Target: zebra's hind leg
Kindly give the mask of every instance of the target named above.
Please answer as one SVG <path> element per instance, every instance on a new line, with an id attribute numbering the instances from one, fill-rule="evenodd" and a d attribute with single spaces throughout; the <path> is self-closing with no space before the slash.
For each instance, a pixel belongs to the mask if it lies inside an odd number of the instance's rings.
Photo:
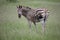
<path id="1" fill-rule="evenodd" d="M 44 34 L 45 30 L 45 26 L 46 24 L 44 20 L 41 21 L 42 27 L 42 31 Z"/>
<path id="2" fill-rule="evenodd" d="M 36 25 L 36 22 L 33 22 L 36 29 L 36 32 L 38 32 L 38 29 Z"/>

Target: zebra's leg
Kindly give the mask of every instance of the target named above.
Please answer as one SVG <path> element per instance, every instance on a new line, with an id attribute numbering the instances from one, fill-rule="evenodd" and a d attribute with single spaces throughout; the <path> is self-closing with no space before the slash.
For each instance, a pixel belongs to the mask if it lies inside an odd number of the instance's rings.
<path id="1" fill-rule="evenodd" d="M 31 25 L 31 21 L 28 20 L 28 23 L 30 31 L 32 30 Z"/>
<path id="2" fill-rule="evenodd" d="M 35 22 L 33 22 L 36 29 L 36 32 L 38 32 L 38 29 Z"/>
<path id="3" fill-rule="evenodd" d="M 41 21 L 42 27 L 42 31 L 44 34 L 45 30 L 45 24 L 46 24 L 44 20 Z"/>

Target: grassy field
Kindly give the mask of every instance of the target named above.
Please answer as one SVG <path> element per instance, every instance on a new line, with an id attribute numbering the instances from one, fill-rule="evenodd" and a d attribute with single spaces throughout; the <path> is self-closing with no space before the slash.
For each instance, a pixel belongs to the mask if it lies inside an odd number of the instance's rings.
<path id="1" fill-rule="evenodd" d="M 25 1 L 21 0 L 23 1 L 16 3 L 8 3 L 10 4 L 0 6 L 0 40 L 60 40 L 60 3 L 56 2 L 40 1 L 33 1 L 35 0 L 31 1 Z M 16 6 L 20 4 L 26 6 L 28 6 L 32 8 L 46 8 L 50 11 L 49 15 L 50 15 L 47 21 L 46 27 L 46 31 L 44 35 L 41 33 L 42 28 L 41 30 L 41 24 L 39 23 L 37 24 L 38 32 L 38 34 L 35 30 L 35 28 L 33 24 L 32 25 L 32 31 L 30 32 L 27 20 L 22 16 L 21 19 L 19 19 L 17 14 L 17 10 Z"/>

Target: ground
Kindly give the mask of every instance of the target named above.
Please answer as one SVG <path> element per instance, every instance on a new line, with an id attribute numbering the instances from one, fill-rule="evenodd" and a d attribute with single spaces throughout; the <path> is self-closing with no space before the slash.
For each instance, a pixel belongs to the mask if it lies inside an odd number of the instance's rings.
<path id="1" fill-rule="evenodd" d="M 0 40 L 60 40 L 60 3 L 56 2 L 40 1 L 36 1 L 32 0 L 34 1 L 25 1 L 16 3 L 12 3 L 5 5 L 0 6 Z M 22 16 L 19 20 L 17 13 L 17 8 L 16 7 L 20 4 L 21 5 L 28 6 L 32 8 L 46 8 L 50 11 L 48 19 L 46 23 L 47 23 L 46 26 L 46 31 L 43 36 L 42 32 L 41 34 L 42 26 L 41 28 L 41 23 L 37 23 L 38 33 L 35 31 L 35 28 L 33 24 L 32 25 L 32 29 L 31 33 L 29 30 L 29 26 L 27 21 L 25 17 Z"/>

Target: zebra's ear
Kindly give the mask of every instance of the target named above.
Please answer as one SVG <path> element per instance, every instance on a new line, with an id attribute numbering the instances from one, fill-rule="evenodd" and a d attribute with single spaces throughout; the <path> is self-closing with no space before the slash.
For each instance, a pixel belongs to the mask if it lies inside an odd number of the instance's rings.
<path id="1" fill-rule="evenodd" d="M 19 4 L 19 8 L 22 8 L 21 4 L 20 6 Z"/>

